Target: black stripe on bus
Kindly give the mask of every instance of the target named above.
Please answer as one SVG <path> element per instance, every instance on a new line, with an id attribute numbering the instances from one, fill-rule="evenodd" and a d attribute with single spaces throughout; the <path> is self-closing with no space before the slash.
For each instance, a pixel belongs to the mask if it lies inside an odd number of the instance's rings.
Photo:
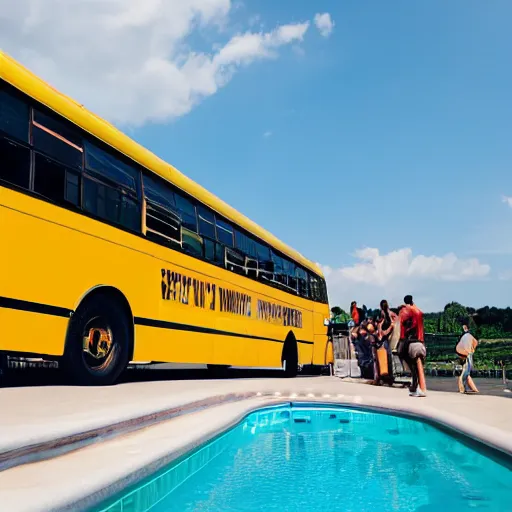
<path id="1" fill-rule="evenodd" d="M 191 332 L 195 332 L 204 334 L 221 335 L 242 338 L 284 343 L 284 341 L 278 339 L 225 331 L 186 324 L 177 323 L 138 317 L 134 317 L 134 324 L 139 325 L 158 328 Z M 74 311 L 66 308 L 39 303 L 0 296 L 0 308 L 10 309 L 54 316 L 69 318 Z M 297 343 L 308 344 L 313 345 L 315 342 L 303 340 L 297 340 Z"/>
<path id="2" fill-rule="evenodd" d="M 253 339 L 283 343 L 285 341 L 276 339 L 251 335 L 220 330 L 198 326 L 173 322 L 164 321 L 145 318 L 135 317 L 133 322 L 137 325 L 173 330 L 176 330 L 206 334 L 220 335 L 233 337 Z"/>
<path id="3" fill-rule="evenodd" d="M 0 297 L 0 308 L 10 309 L 48 315 L 68 318 L 72 315 L 73 311 L 69 309 L 61 307 L 23 300 L 4 297 Z"/>
<path id="4" fill-rule="evenodd" d="M 135 325 L 145 326 L 166 329 L 200 333 L 205 334 L 221 335 L 226 336 L 275 342 L 278 343 L 284 343 L 283 340 L 239 333 L 192 325 L 151 319 L 138 317 L 134 317 L 134 321 Z M 309 344 L 314 344 L 314 342 L 301 340 L 297 340 L 298 343 Z"/>

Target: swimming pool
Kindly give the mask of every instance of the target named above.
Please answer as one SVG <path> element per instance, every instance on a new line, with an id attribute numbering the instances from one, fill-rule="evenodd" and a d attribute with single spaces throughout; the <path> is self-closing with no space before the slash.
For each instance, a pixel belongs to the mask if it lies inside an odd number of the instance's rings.
<path id="1" fill-rule="evenodd" d="M 452 511 L 490 511 L 503 512 L 512 510 L 512 472 L 508 463 L 495 460 L 473 449 L 466 443 L 424 422 L 392 415 L 343 407 L 296 404 L 263 409 L 250 414 L 237 426 L 123 494 L 94 510 L 109 512 L 161 512 L 168 511 L 191 512 L 201 511 L 216 512 L 292 511 L 311 512 L 330 510 L 353 512 L 379 511 L 426 512 L 448 509 Z"/>

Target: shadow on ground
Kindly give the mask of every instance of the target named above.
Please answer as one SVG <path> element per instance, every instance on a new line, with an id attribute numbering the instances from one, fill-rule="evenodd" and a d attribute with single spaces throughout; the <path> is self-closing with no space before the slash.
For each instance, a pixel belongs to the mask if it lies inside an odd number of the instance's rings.
<path id="1" fill-rule="evenodd" d="M 214 380 L 220 378 L 237 380 L 244 379 L 278 378 L 283 376 L 282 372 L 278 371 L 236 370 L 230 370 L 220 376 L 216 376 L 206 369 L 129 369 L 122 374 L 118 384 L 154 381 L 193 380 Z M 70 384 L 66 377 L 58 369 L 38 368 L 25 368 L 23 369 L 9 370 L 0 381 L 0 387 L 59 386 L 65 386 Z M 299 375 L 299 378 L 304 376 Z"/>
<path id="2" fill-rule="evenodd" d="M 190 380 L 214 380 L 218 378 L 206 369 L 169 369 L 165 368 L 136 368 L 127 370 L 121 377 L 119 384 L 155 381 Z M 0 387 L 59 386 L 69 385 L 62 374 L 57 369 L 41 368 L 24 368 L 15 370 L 9 370 L 0 383 Z M 482 395 L 500 396 L 506 398 L 512 398 L 512 392 L 506 393 L 501 379 L 475 378 L 475 382 Z M 283 375 L 279 371 L 235 370 L 229 370 L 221 377 L 234 380 L 247 379 L 278 378 Z M 430 391 L 458 392 L 457 379 L 452 377 L 427 377 L 427 386 Z M 464 399 L 471 399 L 471 396 L 464 395 Z M 298 379 L 309 375 L 299 375 Z M 397 387 L 397 393 L 403 391 Z M 357 378 L 351 381 L 357 383 Z"/>

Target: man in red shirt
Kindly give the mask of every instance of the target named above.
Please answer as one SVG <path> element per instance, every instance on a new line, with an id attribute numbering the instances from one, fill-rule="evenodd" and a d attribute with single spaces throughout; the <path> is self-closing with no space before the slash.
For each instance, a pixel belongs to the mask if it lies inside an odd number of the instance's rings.
<path id="1" fill-rule="evenodd" d="M 401 328 L 401 339 L 405 341 L 406 345 L 404 349 L 403 358 L 410 368 L 412 376 L 412 384 L 410 388 L 410 396 L 417 397 L 422 397 L 426 396 L 426 383 L 424 374 L 423 363 L 426 356 L 426 349 L 424 343 L 424 335 L 423 312 L 414 304 L 412 295 L 408 295 L 404 297 L 405 306 L 400 311 L 399 317 Z"/>
<path id="2" fill-rule="evenodd" d="M 406 295 L 404 299 L 405 306 L 401 309 L 399 317 L 401 324 L 401 339 L 412 339 L 424 342 L 424 332 L 423 313 L 413 302 L 413 297 L 410 295 Z"/>
<path id="3" fill-rule="evenodd" d="M 352 301 L 350 308 L 350 311 L 352 319 L 357 327 L 357 325 L 359 325 L 361 319 L 360 318 L 359 312 L 358 310 L 356 301 Z"/>

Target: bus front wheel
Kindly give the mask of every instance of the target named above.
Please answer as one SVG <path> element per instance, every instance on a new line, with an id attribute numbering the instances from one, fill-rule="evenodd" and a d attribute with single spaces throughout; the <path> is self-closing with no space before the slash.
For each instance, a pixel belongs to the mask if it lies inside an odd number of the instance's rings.
<path id="1" fill-rule="evenodd" d="M 128 364 L 130 355 L 130 331 L 126 314 L 121 304 L 111 297 L 104 295 L 97 295 L 81 305 L 71 319 L 66 342 L 66 347 L 62 362 L 64 370 L 74 383 L 81 385 L 109 385 L 114 383 Z"/>

